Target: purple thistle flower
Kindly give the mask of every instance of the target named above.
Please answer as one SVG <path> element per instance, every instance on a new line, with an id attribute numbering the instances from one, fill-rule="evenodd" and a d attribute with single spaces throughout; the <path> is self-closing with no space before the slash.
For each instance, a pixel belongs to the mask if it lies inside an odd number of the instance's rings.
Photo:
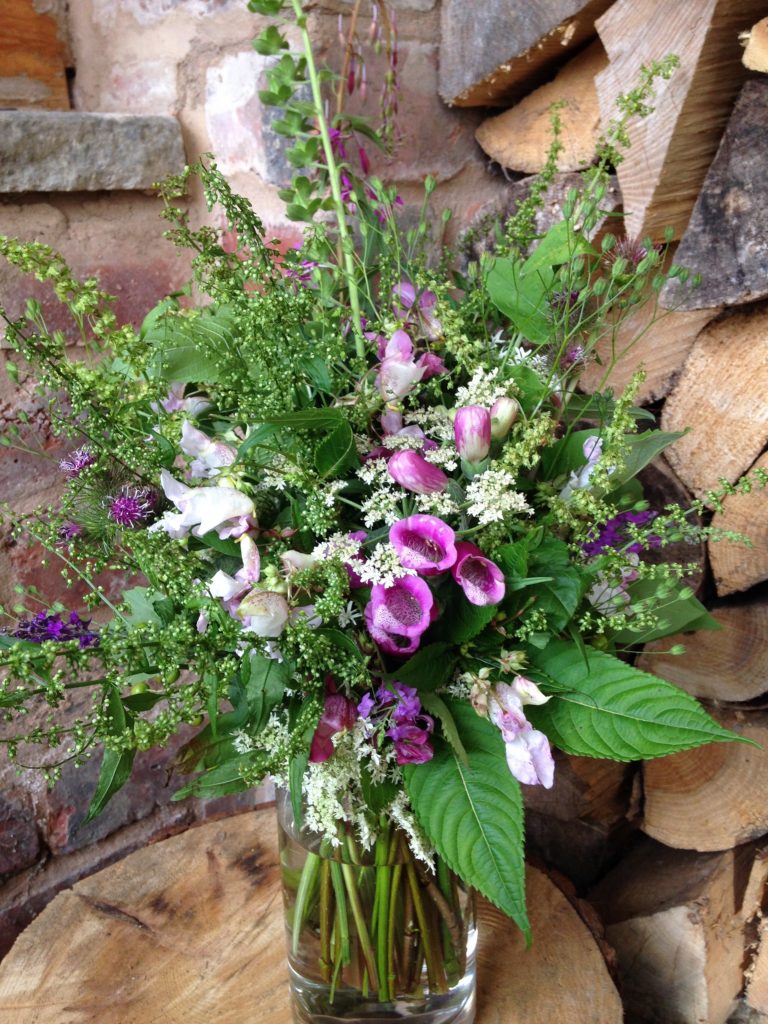
<path id="1" fill-rule="evenodd" d="M 561 368 L 568 369 L 578 363 L 584 362 L 586 354 L 584 347 L 579 344 L 575 344 L 568 347 L 565 352 L 561 361 Z"/>
<path id="2" fill-rule="evenodd" d="M 71 479 L 78 477 L 83 470 L 96 462 L 96 458 L 88 446 L 81 446 L 64 459 L 59 462 L 59 467 L 66 476 Z"/>
<path id="3" fill-rule="evenodd" d="M 389 539 L 396 550 L 401 564 L 426 576 L 436 575 L 450 568 L 456 560 L 455 534 L 452 528 L 435 516 L 416 514 L 396 523 L 390 528 Z"/>
<path id="4" fill-rule="evenodd" d="M 578 302 L 580 295 L 580 291 L 563 289 L 555 292 L 551 295 L 549 302 L 551 309 L 559 311 L 573 306 Z"/>
<path id="5" fill-rule="evenodd" d="M 66 621 L 62 620 L 60 612 L 47 616 L 45 612 L 40 612 L 31 619 L 21 621 L 11 635 L 17 638 L 36 643 L 42 643 L 46 641 L 56 641 L 61 642 L 73 640 L 78 640 L 81 648 L 99 645 L 99 640 L 98 634 L 88 629 L 91 620 L 82 620 L 77 613 L 71 611 Z"/>
<path id="6" fill-rule="evenodd" d="M 610 550 L 624 549 L 625 553 L 639 554 L 648 548 L 655 548 L 661 546 L 661 539 L 655 535 L 649 535 L 644 542 L 636 541 L 628 544 L 627 526 L 633 525 L 640 527 L 647 525 L 657 516 L 657 512 L 650 510 L 636 512 L 629 511 L 620 513 L 610 519 L 605 523 L 591 531 L 588 540 L 582 544 L 582 550 L 587 557 L 596 557 Z"/>
<path id="7" fill-rule="evenodd" d="M 150 518 L 154 513 L 157 503 L 157 497 L 154 491 L 149 487 L 131 488 L 125 486 L 118 495 L 108 499 L 108 515 L 117 525 L 127 528 L 135 528 Z"/>
<path id="8" fill-rule="evenodd" d="M 83 527 L 73 521 L 68 521 L 61 526 L 58 531 L 58 542 L 62 544 L 67 544 L 84 533 Z"/>

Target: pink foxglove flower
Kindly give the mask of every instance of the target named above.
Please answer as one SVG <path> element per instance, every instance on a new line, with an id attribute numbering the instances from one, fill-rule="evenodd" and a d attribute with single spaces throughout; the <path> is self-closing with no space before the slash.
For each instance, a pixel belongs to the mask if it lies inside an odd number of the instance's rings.
<path id="1" fill-rule="evenodd" d="M 435 493 L 445 490 L 448 484 L 448 477 L 440 468 L 429 463 L 420 453 L 410 450 L 403 450 L 395 453 L 390 459 L 387 466 L 389 475 L 401 486 L 407 490 L 421 494 Z"/>
<path id="2" fill-rule="evenodd" d="M 231 465 L 235 461 L 237 454 L 234 448 L 224 443 L 213 439 L 193 426 L 188 420 L 183 420 L 180 446 L 183 453 L 194 457 L 190 465 L 190 478 L 195 479 L 205 479 L 218 475 L 222 468 Z"/>
<path id="3" fill-rule="evenodd" d="M 454 422 L 454 437 L 457 450 L 461 458 L 468 463 L 476 464 L 485 459 L 489 453 L 491 441 L 491 413 L 486 409 L 477 405 L 472 405 L 459 408 L 456 412 Z"/>
<path id="4" fill-rule="evenodd" d="M 151 531 L 162 530 L 175 539 L 183 538 L 191 532 L 195 536 L 199 537 L 213 530 L 218 530 L 245 516 L 251 516 L 254 512 L 254 506 L 251 499 L 234 487 L 208 486 L 190 487 L 174 479 L 164 468 L 161 472 L 161 482 L 165 496 L 179 509 L 178 513 L 166 512 L 161 519 L 150 527 Z"/>
<path id="5" fill-rule="evenodd" d="M 458 542 L 456 546 L 457 558 L 451 569 L 454 579 L 462 588 L 469 602 L 478 606 L 499 604 L 505 594 L 505 584 L 503 572 L 494 562 L 486 558 L 476 546 L 468 542 Z"/>
<path id="6" fill-rule="evenodd" d="M 431 590 L 425 582 L 416 576 L 406 576 L 395 581 L 391 588 L 378 584 L 371 588 L 371 599 L 365 610 L 366 625 L 372 637 L 386 653 L 399 654 L 411 653 L 418 648 L 421 636 L 430 625 L 434 600 Z"/>
<path id="7" fill-rule="evenodd" d="M 416 514 L 396 523 L 390 528 L 389 539 L 397 552 L 401 565 L 414 570 L 426 576 L 436 575 L 450 568 L 456 560 L 455 534 L 452 528 L 435 516 L 420 514 Z"/>

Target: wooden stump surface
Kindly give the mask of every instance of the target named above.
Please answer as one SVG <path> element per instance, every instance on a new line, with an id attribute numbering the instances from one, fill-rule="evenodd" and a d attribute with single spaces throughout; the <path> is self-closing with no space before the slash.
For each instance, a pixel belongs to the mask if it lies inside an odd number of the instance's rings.
<path id="1" fill-rule="evenodd" d="M 62 892 L 21 935 L 0 967 L 0 1024 L 253 1024 L 291 1024 L 274 811 L 266 809 L 196 828 L 135 853 Z M 530 951 L 510 921 L 486 903 L 480 908 L 479 1001 L 477 1024 L 526 1024 L 536 1019 L 555 1024 L 621 1024 L 622 1007 L 594 937 L 560 890 L 540 871 L 529 869 L 528 893 L 534 940 Z"/>

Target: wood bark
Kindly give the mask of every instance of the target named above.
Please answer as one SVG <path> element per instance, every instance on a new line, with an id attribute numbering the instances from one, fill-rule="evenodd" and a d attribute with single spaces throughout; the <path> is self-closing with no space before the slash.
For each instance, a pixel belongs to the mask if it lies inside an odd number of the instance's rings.
<path id="1" fill-rule="evenodd" d="M 0 1024 L 212 1024 L 239 1024 L 256 1019 L 261 1024 L 286 1024 L 290 1016 L 279 864 L 273 812 L 269 809 L 202 826 L 135 853 L 60 894 L 22 934 L 0 967 Z M 539 1014 L 556 1024 L 621 1024 L 621 1004 L 596 939 L 560 890 L 540 870 L 529 869 L 528 888 L 534 942 L 531 952 L 509 919 L 480 901 L 479 992 L 478 1024 L 527 1024 Z"/>
<path id="2" fill-rule="evenodd" d="M 727 852 L 703 854 L 669 849 L 646 838 L 589 895 L 605 922 L 607 939 L 616 951 L 619 977 L 628 1019 L 638 1024 L 724 1024 L 742 987 L 744 950 L 750 922 L 758 911 L 766 876 L 766 860 L 756 857 L 758 846 L 752 843 Z"/>
<path id="3" fill-rule="evenodd" d="M 712 614 L 723 630 L 705 630 L 690 634 L 680 634 L 648 643 L 638 661 L 638 667 L 673 683 L 695 697 L 712 701 L 737 703 L 752 700 L 768 691 L 768 601 L 762 599 L 750 604 L 715 609 Z M 677 656 L 667 653 L 674 644 L 683 644 L 686 649 L 684 654 Z"/>
<path id="4" fill-rule="evenodd" d="M 477 141 L 489 157 L 504 167 L 529 174 L 536 174 L 544 168 L 553 139 L 551 125 L 551 105 L 565 101 L 565 105 L 559 112 L 561 127 L 560 141 L 563 147 L 557 159 L 558 171 L 565 172 L 579 170 L 589 165 L 594 159 L 600 131 L 600 111 L 594 81 L 595 75 L 607 66 L 607 58 L 600 42 L 596 40 L 562 69 L 552 82 L 540 87 L 501 115 L 483 121 L 476 131 Z"/>
<path id="5" fill-rule="evenodd" d="M 739 541 L 710 540 L 708 544 L 709 554 L 718 593 L 723 596 L 743 591 L 756 584 L 768 579 L 768 490 L 756 485 L 749 493 L 728 495 L 723 501 L 723 510 L 713 515 L 712 526 L 719 529 L 735 532 L 747 538 L 751 546 Z M 768 471 L 768 453 L 757 460 L 754 467 Z"/>
<path id="6" fill-rule="evenodd" d="M 737 91 L 747 76 L 737 35 L 765 13 L 762 0 L 623 0 L 618 0 L 596 23 L 611 63 L 596 79 L 604 125 L 617 116 L 616 99 L 639 82 L 640 67 L 671 53 L 678 56 L 681 64 L 668 82 L 658 82 L 653 114 L 632 124 L 630 132 L 633 147 L 617 171 L 624 199 L 627 235 L 662 241 L 668 226 L 678 239 L 684 231 L 707 170 L 717 148 Z"/>
<path id="7" fill-rule="evenodd" d="M 721 477 L 733 483 L 753 464 L 768 440 L 768 342 L 768 305 L 762 304 L 749 312 L 741 311 L 724 317 L 702 331 L 692 348 L 676 386 L 666 401 L 661 418 L 662 429 L 671 431 L 691 429 L 666 452 L 668 460 L 683 483 L 699 497 L 704 497 L 707 491 L 717 489 Z"/>
<path id="8" fill-rule="evenodd" d="M 745 711 L 714 707 L 709 710 L 720 723 L 755 745 L 740 742 L 716 743 L 665 757 L 647 761 L 643 765 L 644 810 L 641 827 L 644 832 L 670 847 L 701 851 L 725 850 L 768 833 L 768 801 L 764 798 L 768 787 L 768 712 L 755 710 Z"/>

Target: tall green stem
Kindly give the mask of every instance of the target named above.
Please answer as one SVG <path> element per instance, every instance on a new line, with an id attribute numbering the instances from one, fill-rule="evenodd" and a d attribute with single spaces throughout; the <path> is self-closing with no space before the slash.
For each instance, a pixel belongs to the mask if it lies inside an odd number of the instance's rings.
<path id="1" fill-rule="evenodd" d="M 356 353 L 362 361 L 365 357 L 365 341 L 362 330 L 359 293 L 356 280 L 354 262 L 354 243 L 349 231 L 341 191 L 340 174 L 334 153 L 327 121 L 324 113 L 322 93 L 307 24 L 307 18 L 302 8 L 301 0 L 291 0 L 297 23 L 301 33 L 303 46 L 320 135 L 327 166 L 332 198 L 337 221 L 342 252 L 343 271 L 352 311 L 352 328 L 354 333 Z"/>

